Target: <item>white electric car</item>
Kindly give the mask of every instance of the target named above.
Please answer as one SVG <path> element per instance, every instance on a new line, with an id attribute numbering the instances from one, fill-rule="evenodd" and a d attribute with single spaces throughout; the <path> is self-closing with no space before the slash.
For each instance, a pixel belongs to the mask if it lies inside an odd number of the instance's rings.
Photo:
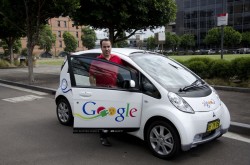
<path id="1" fill-rule="evenodd" d="M 172 157 L 178 154 L 180 150 L 186 151 L 200 144 L 216 139 L 228 131 L 230 124 L 230 115 L 227 108 L 214 89 L 198 76 L 187 68 L 175 61 L 160 54 L 143 50 L 120 48 L 113 48 L 111 53 L 118 56 L 123 60 L 123 65 L 120 65 L 96 58 L 101 53 L 101 49 L 96 49 L 78 52 L 68 55 L 61 69 L 60 84 L 55 96 L 57 107 L 57 116 L 60 123 L 64 125 L 69 125 L 73 124 L 74 132 L 85 132 L 97 130 L 105 128 L 114 131 L 125 131 L 145 141 L 154 155 L 160 158 L 167 159 Z M 96 85 L 90 84 L 89 77 L 91 74 L 100 75 L 97 77 L 104 77 L 103 81 L 116 78 L 116 85 Z"/>

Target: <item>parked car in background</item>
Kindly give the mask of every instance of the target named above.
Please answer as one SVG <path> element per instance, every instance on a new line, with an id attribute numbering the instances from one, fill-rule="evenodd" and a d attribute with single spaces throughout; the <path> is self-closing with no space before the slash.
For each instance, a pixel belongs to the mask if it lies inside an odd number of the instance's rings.
<path id="1" fill-rule="evenodd" d="M 200 49 L 200 54 L 204 55 L 207 54 L 208 54 L 209 50 L 210 49 Z"/>
<path id="2" fill-rule="evenodd" d="M 44 52 L 40 54 L 40 57 L 43 58 L 52 58 L 54 56 L 49 52 Z"/>
<path id="3" fill-rule="evenodd" d="M 227 49 L 223 49 L 223 54 L 227 54 L 228 52 L 228 50 Z M 221 49 L 219 49 L 218 51 L 219 55 L 221 53 Z"/>
<path id="4" fill-rule="evenodd" d="M 216 54 L 216 50 L 212 49 L 209 49 L 208 52 L 208 54 Z"/>
<path id="5" fill-rule="evenodd" d="M 237 48 L 237 53 L 240 54 L 246 54 L 250 53 L 250 48 L 239 48 L 238 50 Z"/>
<path id="6" fill-rule="evenodd" d="M 57 55 L 60 57 L 66 57 L 68 53 L 64 51 L 62 51 Z"/>
<path id="7" fill-rule="evenodd" d="M 230 115 L 226 106 L 219 97 L 215 89 L 186 67 L 181 65 L 177 62 L 163 55 L 153 52 L 135 49 L 117 48 L 113 48 L 111 54 L 118 56 L 122 59 L 124 65 L 120 65 L 107 61 L 95 57 L 101 54 L 101 49 L 95 49 L 73 53 L 66 58 L 61 70 L 60 77 L 60 83 L 55 96 L 57 118 L 62 125 L 73 125 L 74 132 L 98 132 L 99 129 L 108 129 L 114 132 L 124 131 L 145 141 L 152 153 L 156 156 L 163 159 L 168 159 L 177 155 L 181 150 L 186 151 L 200 144 L 209 142 L 220 137 L 229 130 L 230 122 Z M 106 83 L 90 84 L 89 80 L 90 75 L 94 75 L 98 81 L 113 80 L 112 86 Z"/>

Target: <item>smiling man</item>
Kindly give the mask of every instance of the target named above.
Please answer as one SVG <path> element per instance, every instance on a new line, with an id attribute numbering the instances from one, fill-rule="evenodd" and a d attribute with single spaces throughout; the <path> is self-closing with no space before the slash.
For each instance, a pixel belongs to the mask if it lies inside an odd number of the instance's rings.
<path id="1" fill-rule="evenodd" d="M 95 61 L 91 63 L 91 64 L 89 72 L 90 77 L 89 75 L 90 84 L 94 86 L 98 86 L 115 87 L 117 86 L 117 79 L 118 67 L 104 62 L 99 61 Z M 97 58 L 105 60 L 122 65 L 123 65 L 122 61 L 118 56 L 111 54 L 111 51 L 112 47 L 111 42 L 109 39 L 105 38 L 100 41 L 101 51 L 102 49 L 102 54 L 99 56 Z M 101 130 L 100 133 L 100 140 L 103 146 L 111 146 L 111 144 L 108 139 L 108 135 L 109 131 L 107 130 Z"/>

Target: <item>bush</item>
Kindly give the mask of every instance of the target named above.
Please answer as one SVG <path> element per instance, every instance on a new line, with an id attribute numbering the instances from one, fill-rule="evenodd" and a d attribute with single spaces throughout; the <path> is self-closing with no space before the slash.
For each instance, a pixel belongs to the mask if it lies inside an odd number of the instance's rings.
<path id="1" fill-rule="evenodd" d="M 214 78 L 223 78 L 228 79 L 232 76 L 231 63 L 229 61 L 221 60 L 215 60 L 212 65 L 211 68 L 211 76 Z"/>
<path id="2" fill-rule="evenodd" d="M 202 78 L 206 78 L 207 76 L 207 66 L 204 62 L 200 61 L 189 61 L 191 62 L 187 63 L 187 67 L 195 73 Z"/>
<path id="3" fill-rule="evenodd" d="M 242 58 L 237 58 L 231 61 L 231 64 L 232 68 L 231 68 L 233 72 L 233 75 L 238 77 L 239 79 L 244 81 L 250 78 L 250 57 L 240 57 Z"/>
<path id="4" fill-rule="evenodd" d="M 0 58 L 0 67 L 5 68 L 6 67 L 10 67 L 12 65 L 7 61 L 5 60 L 1 60 Z"/>
<path id="5" fill-rule="evenodd" d="M 207 65 L 209 66 L 207 67 L 211 67 L 211 66 L 214 61 L 214 60 L 208 57 L 203 57 L 205 58 L 199 57 L 193 57 L 195 58 L 190 58 L 192 59 L 187 60 L 188 62 L 195 61 L 201 61 L 205 63 Z"/>
<path id="6" fill-rule="evenodd" d="M 14 60 L 14 64 L 15 66 L 19 66 L 20 64 L 19 60 Z"/>
<path id="7" fill-rule="evenodd" d="M 200 75 L 201 75 L 202 78 L 208 78 L 212 77 L 209 67 L 210 69 L 212 64 L 213 64 L 214 60 L 210 58 L 206 57 L 207 58 L 196 57 L 192 58 L 188 60 L 184 63 L 187 67 L 191 67 L 190 65 L 195 65 L 191 63 L 195 62 L 193 61 L 200 62 L 196 64 L 198 65 L 200 64 L 202 68 L 199 69 L 199 72 L 198 69 L 195 70 L 197 70 L 197 74 Z M 200 67 L 198 66 L 191 66 L 194 67 Z M 193 70 L 191 68 L 189 69 Z M 203 63 L 200 63 L 201 62 Z"/>
<path id="8" fill-rule="evenodd" d="M 174 60 L 178 62 L 180 63 L 181 63 L 181 64 L 186 66 L 187 61 L 186 61 L 179 59 Z"/>

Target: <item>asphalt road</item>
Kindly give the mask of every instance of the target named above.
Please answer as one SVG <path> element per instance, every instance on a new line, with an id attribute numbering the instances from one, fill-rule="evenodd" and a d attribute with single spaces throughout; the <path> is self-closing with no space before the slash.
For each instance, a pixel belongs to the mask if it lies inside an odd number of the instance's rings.
<path id="1" fill-rule="evenodd" d="M 0 164 L 47 164 L 78 164 L 89 164 L 93 165 L 97 164 L 108 165 L 134 165 L 141 164 L 145 165 L 152 164 L 183 164 L 187 165 L 191 164 L 202 165 L 210 164 L 219 165 L 223 164 L 232 165 L 249 165 L 250 161 L 250 137 L 244 137 L 229 133 L 217 140 L 197 147 L 187 152 L 183 152 L 176 158 L 170 161 L 162 160 L 157 158 L 152 155 L 141 140 L 126 134 L 116 134 L 111 137 L 112 147 L 103 147 L 99 142 L 99 134 L 73 134 L 73 129 L 59 124 L 56 117 L 56 106 L 54 102 L 54 96 L 43 93 L 38 93 L 35 91 L 29 91 L 22 89 L 14 89 L 0 85 L 0 126 Z"/>

